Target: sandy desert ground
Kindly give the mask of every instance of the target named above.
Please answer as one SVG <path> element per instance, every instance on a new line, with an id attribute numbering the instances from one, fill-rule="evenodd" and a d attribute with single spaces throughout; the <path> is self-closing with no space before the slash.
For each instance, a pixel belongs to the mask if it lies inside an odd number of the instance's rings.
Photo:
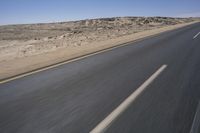
<path id="1" fill-rule="evenodd" d="M 172 30 L 177 25 L 183 26 L 186 24 L 192 23 L 197 20 L 194 18 L 179 18 L 157 17 L 117 17 L 115 18 L 107 18 L 86 20 L 66 22 L 53 23 L 43 24 L 34 24 L 12 25 L 0 26 L 0 68 L 1 70 L 0 75 L 0 79 L 6 78 L 15 75 L 38 68 L 42 67 L 59 62 L 65 60 L 86 54 L 94 51 L 103 49 L 111 46 L 126 42 L 131 41 L 135 39 L 140 38 L 146 34 L 149 35 L 167 30 L 162 28 L 171 27 Z"/>

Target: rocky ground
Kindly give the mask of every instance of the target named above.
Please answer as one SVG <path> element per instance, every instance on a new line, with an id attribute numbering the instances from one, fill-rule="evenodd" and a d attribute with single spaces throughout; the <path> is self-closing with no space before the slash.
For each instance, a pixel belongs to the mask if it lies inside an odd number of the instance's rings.
<path id="1" fill-rule="evenodd" d="M 35 55 L 37 55 L 48 52 L 57 51 L 55 50 L 66 48 L 66 51 L 72 47 L 77 47 L 86 45 L 91 44 L 94 42 L 107 40 L 124 36 L 147 30 L 155 29 L 157 28 L 184 23 L 191 22 L 195 20 L 194 18 L 179 18 L 157 17 L 117 17 L 115 18 L 107 18 L 86 20 L 66 22 L 55 23 L 41 24 L 32 24 L 14 25 L 0 26 L 0 61 L 11 60 L 17 58 L 25 57 Z"/>

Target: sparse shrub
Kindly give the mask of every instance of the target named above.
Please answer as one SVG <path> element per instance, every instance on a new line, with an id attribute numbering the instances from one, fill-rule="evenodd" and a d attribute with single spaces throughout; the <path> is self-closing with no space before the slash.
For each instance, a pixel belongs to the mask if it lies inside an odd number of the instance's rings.
<path id="1" fill-rule="evenodd" d="M 143 23 L 144 24 L 149 24 L 151 22 L 147 19 L 145 19 Z"/>
<path id="2" fill-rule="evenodd" d="M 83 32 L 83 31 L 78 30 L 74 30 L 73 33 L 75 34 L 79 34 Z"/>
<path id="3" fill-rule="evenodd" d="M 67 27 L 66 30 L 67 31 L 71 31 L 71 28 Z"/>
<path id="4" fill-rule="evenodd" d="M 52 39 L 54 37 L 49 36 L 51 37 L 48 37 L 48 39 Z"/>

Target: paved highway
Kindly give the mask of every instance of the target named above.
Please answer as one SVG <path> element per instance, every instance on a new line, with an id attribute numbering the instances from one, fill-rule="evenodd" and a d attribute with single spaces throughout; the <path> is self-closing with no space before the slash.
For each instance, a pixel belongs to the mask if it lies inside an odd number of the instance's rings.
<path id="1" fill-rule="evenodd" d="M 198 108 L 200 93 L 200 23 L 196 23 L 182 28 L 167 32 L 135 42 L 125 46 L 120 47 L 94 55 L 89 57 L 65 64 L 37 73 L 0 84 L 0 133 L 96 133 L 100 132 L 113 133 L 190 133 Z"/>

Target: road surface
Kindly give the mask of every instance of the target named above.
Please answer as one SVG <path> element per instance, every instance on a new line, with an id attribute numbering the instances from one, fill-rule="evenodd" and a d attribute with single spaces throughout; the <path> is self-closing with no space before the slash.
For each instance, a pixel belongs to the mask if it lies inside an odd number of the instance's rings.
<path id="1" fill-rule="evenodd" d="M 193 124 L 200 96 L 200 45 L 200 23 L 196 23 L 185 27 L 170 31 L 132 43 L 128 45 L 120 47 L 101 53 L 79 60 L 27 76 L 4 83 L 0 83 L 0 133 L 86 133 L 90 132 L 123 133 L 189 133 Z"/>

